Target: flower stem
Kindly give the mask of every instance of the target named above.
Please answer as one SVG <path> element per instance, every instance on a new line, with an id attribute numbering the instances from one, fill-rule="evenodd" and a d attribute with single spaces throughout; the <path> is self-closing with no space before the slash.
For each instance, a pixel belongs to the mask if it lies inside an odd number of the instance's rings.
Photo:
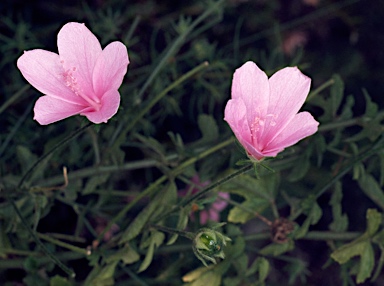
<path id="1" fill-rule="evenodd" d="M 151 225 L 150 227 L 154 228 L 158 230 L 172 234 L 176 234 L 187 238 L 193 240 L 195 236 L 192 232 L 190 232 L 179 230 L 172 228 L 167 227 L 158 225 Z"/>
<path id="2" fill-rule="evenodd" d="M 108 224 L 102 232 L 97 236 L 97 241 L 101 241 L 102 238 L 107 231 L 118 221 L 123 218 L 128 211 L 140 200 L 144 197 L 147 196 L 169 177 L 164 175 L 158 179 L 150 185 L 143 191 L 137 196 L 112 219 L 110 220 Z M 231 139 L 226 140 L 201 153 L 196 156 L 189 159 L 180 165 L 170 172 L 169 176 L 174 177 L 178 175 L 187 167 L 191 165 L 197 161 L 225 147 L 233 142 L 233 138 L 229 138 Z"/>
<path id="3" fill-rule="evenodd" d="M 71 250 L 74 252 L 80 253 L 85 255 L 86 256 L 90 255 L 90 251 L 82 248 L 77 247 L 67 243 L 63 242 L 45 234 L 41 233 L 37 233 L 37 237 L 38 237 L 47 241 L 58 246 Z"/>
<path id="4" fill-rule="evenodd" d="M 9 199 L 8 197 L 10 203 L 14 209 L 17 215 L 20 219 L 22 223 L 32 237 L 36 243 L 51 260 L 60 268 L 71 277 L 73 278 L 75 277 L 75 273 L 65 265 L 55 256 L 53 254 L 41 241 L 37 235 L 28 224 L 27 222 L 19 210 L 13 199 L 9 197 Z"/>
<path id="5" fill-rule="evenodd" d="M 21 188 L 24 182 L 32 172 L 43 160 L 56 151 L 56 150 L 65 145 L 70 141 L 76 137 L 93 124 L 94 123 L 88 123 L 88 124 L 78 129 L 68 136 L 62 141 L 58 143 L 51 149 L 45 154 L 40 157 L 28 170 L 23 176 L 19 183 L 17 187 L 17 190 Z"/>

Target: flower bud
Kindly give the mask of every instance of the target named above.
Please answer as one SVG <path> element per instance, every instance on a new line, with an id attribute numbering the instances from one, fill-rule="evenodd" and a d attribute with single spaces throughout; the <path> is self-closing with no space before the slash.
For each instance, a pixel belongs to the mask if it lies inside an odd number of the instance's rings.
<path id="1" fill-rule="evenodd" d="M 220 258 L 224 259 L 225 255 L 223 249 L 224 246 L 226 246 L 226 242 L 231 240 L 230 238 L 215 230 L 206 228 L 202 228 L 196 235 L 193 241 L 193 249 L 194 253 L 199 260 L 201 260 L 204 265 L 207 266 L 207 260 L 215 264 L 216 264 L 216 258 Z"/>

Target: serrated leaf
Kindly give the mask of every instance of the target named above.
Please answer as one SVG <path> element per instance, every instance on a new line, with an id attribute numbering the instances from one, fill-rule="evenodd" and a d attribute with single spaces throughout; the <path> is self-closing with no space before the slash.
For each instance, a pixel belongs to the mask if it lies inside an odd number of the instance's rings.
<path id="1" fill-rule="evenodd" d="M 370 241 L 372 236 L 376 234 L 381 223 L 382 219 L 382 215 L 377 210 L 373 209 L 368 209 L 366 217 L 367 219 L 367 228 L 364 234 L 359 237 L 351 242 L 343 245 L 334 251 L 331 255 L 332 258 L 340 264 L 343 264 L 349 261 L 352 257 L 356 256 L 360 256 L 360 260 L 359 267 L 357 275 L 357 282 L 360 283 L 364 281 L 371 276 L 374 264 L 374 255 L 371 243 Z"/>
<path id="2" fill-rule="evenodd" d="M 341 184 L 339 181 L 335 183 L 335 188 L 332 194 L 331 201 L 330 199 L 330 204 L 332 208 L 333 220 L 331 224 L 329 225 L 329 229 L 336 232 L 342 232 L 347 230 L 348 226 L 348 218 L 346 214 L 342 214 L 342 209 L 341 204 L 343 195 L 342 192 Z"/>
<path id="3" fill-rule="evenodd" d="M 381 189 L 379 185 L 374 178 L 374 177 L 369 174 L 365 174 L 364 176 L 360 176 L 358 183 L 360 187 L 363 191 L 365 195 L 366 195 L 375 203 L 382 209 L 384 210 L 384 193 L 382 189 Z"/>
<path id="4" fill-rule="evenodd" d="M 236 223 L 244 223 L 255 216 L 254 212 L 262 213 L 269 205 L 271 201 L 273 201 L 276 195 L 279 182 L 279 178 L 277 174 L 273 174 L 257 179 L 247 175 L 239 177 L 227 184 L 221 187 L 223 191 L 242 196 L 245 200 L 241 204 L 241 206 L 236 206 L 230 210 L 228 217 L 228 221 Z"/>
<path id="5" fill-rule="evenodd" d="M 245 273 L 246 278 L 247 277 L 256 274 L 254 273 L 259 273 L 259 277 L 258 281 L 260 282 L 264 282 L 268 275 L 270 266 L 269 263 L 269 262 L 266 258 L 262 257 L 257 257 L 252 264 Z"/>
<path id="6" fill-rule="evenodd" d="M 139 268 L 138 273 L 139 273 L 146 270 L 148 268 L 152 261 L 155 248 L 159 247 L 163 242 L 165 238 L 165 237 L 164 233 L 157 231 L 152 231 L 151 234 L 150 239 L 150 243 L 145 257 L 142 263 Z"/>

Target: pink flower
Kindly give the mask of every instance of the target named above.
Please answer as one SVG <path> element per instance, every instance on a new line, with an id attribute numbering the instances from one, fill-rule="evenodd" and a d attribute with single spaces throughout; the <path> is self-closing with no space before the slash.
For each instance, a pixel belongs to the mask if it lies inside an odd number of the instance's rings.
<path id="1" fill-rule="evenodd" d="M 218 196 L 217 200 L 205 209 L 200 211 L 199 216 L 199 220 L 201 225 L 205 225 L 209 221 L 213 221 L 218 222 L 220 219 L 220 212 L 225 209 L 228 204 L 228 202 L 219 198 L 228 199 L 230 197 L 229 193 L 222 192 L 218 192 Z M 191 178 L 192 186 L 188 186 L 184 189 L 179 191 L 179 196 L 185 196 L 188 194 L 193 195 L 200 191 L 200 188 L 195 187 L 192 185 L 203 187 L 203 188 L 209 185 L 209 181 L 204 182 L 200 182 L 200 179 L 198 175 L 196 175 Z M 192 211 L 190 215 L 192 222 L 194 219 L 193 213 L 198 210 L 198 206 L 197 208 L 192 207 Z"/>
<path id="2" fill-rule="evenodd" d="M 43 125 L 49 124 L 77 114 L 85 116 L 92 122 L 96 124 L 106 122 L 117 112 L 120 102 L 120 95 L 118 91 L 129 64 L 127 49 L 121 42 L 111 42 L 103 51 L 100 44 L 95 36 L 84 24 L 76 23 L 68 23 L 59 30 L 57 43 L 59 54 L 39 49 L 27 51 L 18 59 L 17 65 L 26 80 L 39 91 L 45 94 L 36 101 L 34 109 L 34 119 Z"/>
<path id="3" fill-rule="evenodd" d="M 200 225 L 204 225 L 209 221 L 219 222 L 220 220 L 220 215 L 221 211 L 225 209 L 227 207 L 228 203 L 227 201 L 221 199 L 221 198 L 225 199 L 229 199 L 230 197 L 229 193 L 223 192 L 218 192 L 218 197 L 216 201 L 207 209 L 202 210 L 200 213 Z"/>
<path id="4" fill-rule="evenodd" d="M 306 98 L 310 88 L 311 79 L 302 74 L 297 67 L 288 67 L 278 71 L 268 79 L 265 73 L 257 67 L 256 63 L 248 62 L 234 72 L 232 87 L 232 99 L 228 101 L 225 110 L 225 118 L 237 138 L 247 152 L 249 157 L 257 161 L 265 157 L 274 157 L 280 152 L 302 139 L 315 133 L 319 124 L 310 113 L 306 112 L 297 113 L 302 106 Z"/>

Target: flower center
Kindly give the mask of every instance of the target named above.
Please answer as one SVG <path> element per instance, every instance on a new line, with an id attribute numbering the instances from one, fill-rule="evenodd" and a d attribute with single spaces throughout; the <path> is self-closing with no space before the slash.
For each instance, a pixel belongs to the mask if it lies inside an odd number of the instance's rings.
<path id="1" fill-rule="evenodd" d="M 76 67 L 71 67 L 73 68 L 67 70 L 62 74 L 66 85 L 67 86 L 74 92 L 74 94 L 82 98 L 83 99 L 96 111 L 100 110 L 101 106 L 101 102 L 97 99 L 93 99 L 86 95 L 79 86 L 76 78 L 74 74 L 75 73 L 77 69 Z M 64 60 L 60 62 L 63 64 Z"/>

